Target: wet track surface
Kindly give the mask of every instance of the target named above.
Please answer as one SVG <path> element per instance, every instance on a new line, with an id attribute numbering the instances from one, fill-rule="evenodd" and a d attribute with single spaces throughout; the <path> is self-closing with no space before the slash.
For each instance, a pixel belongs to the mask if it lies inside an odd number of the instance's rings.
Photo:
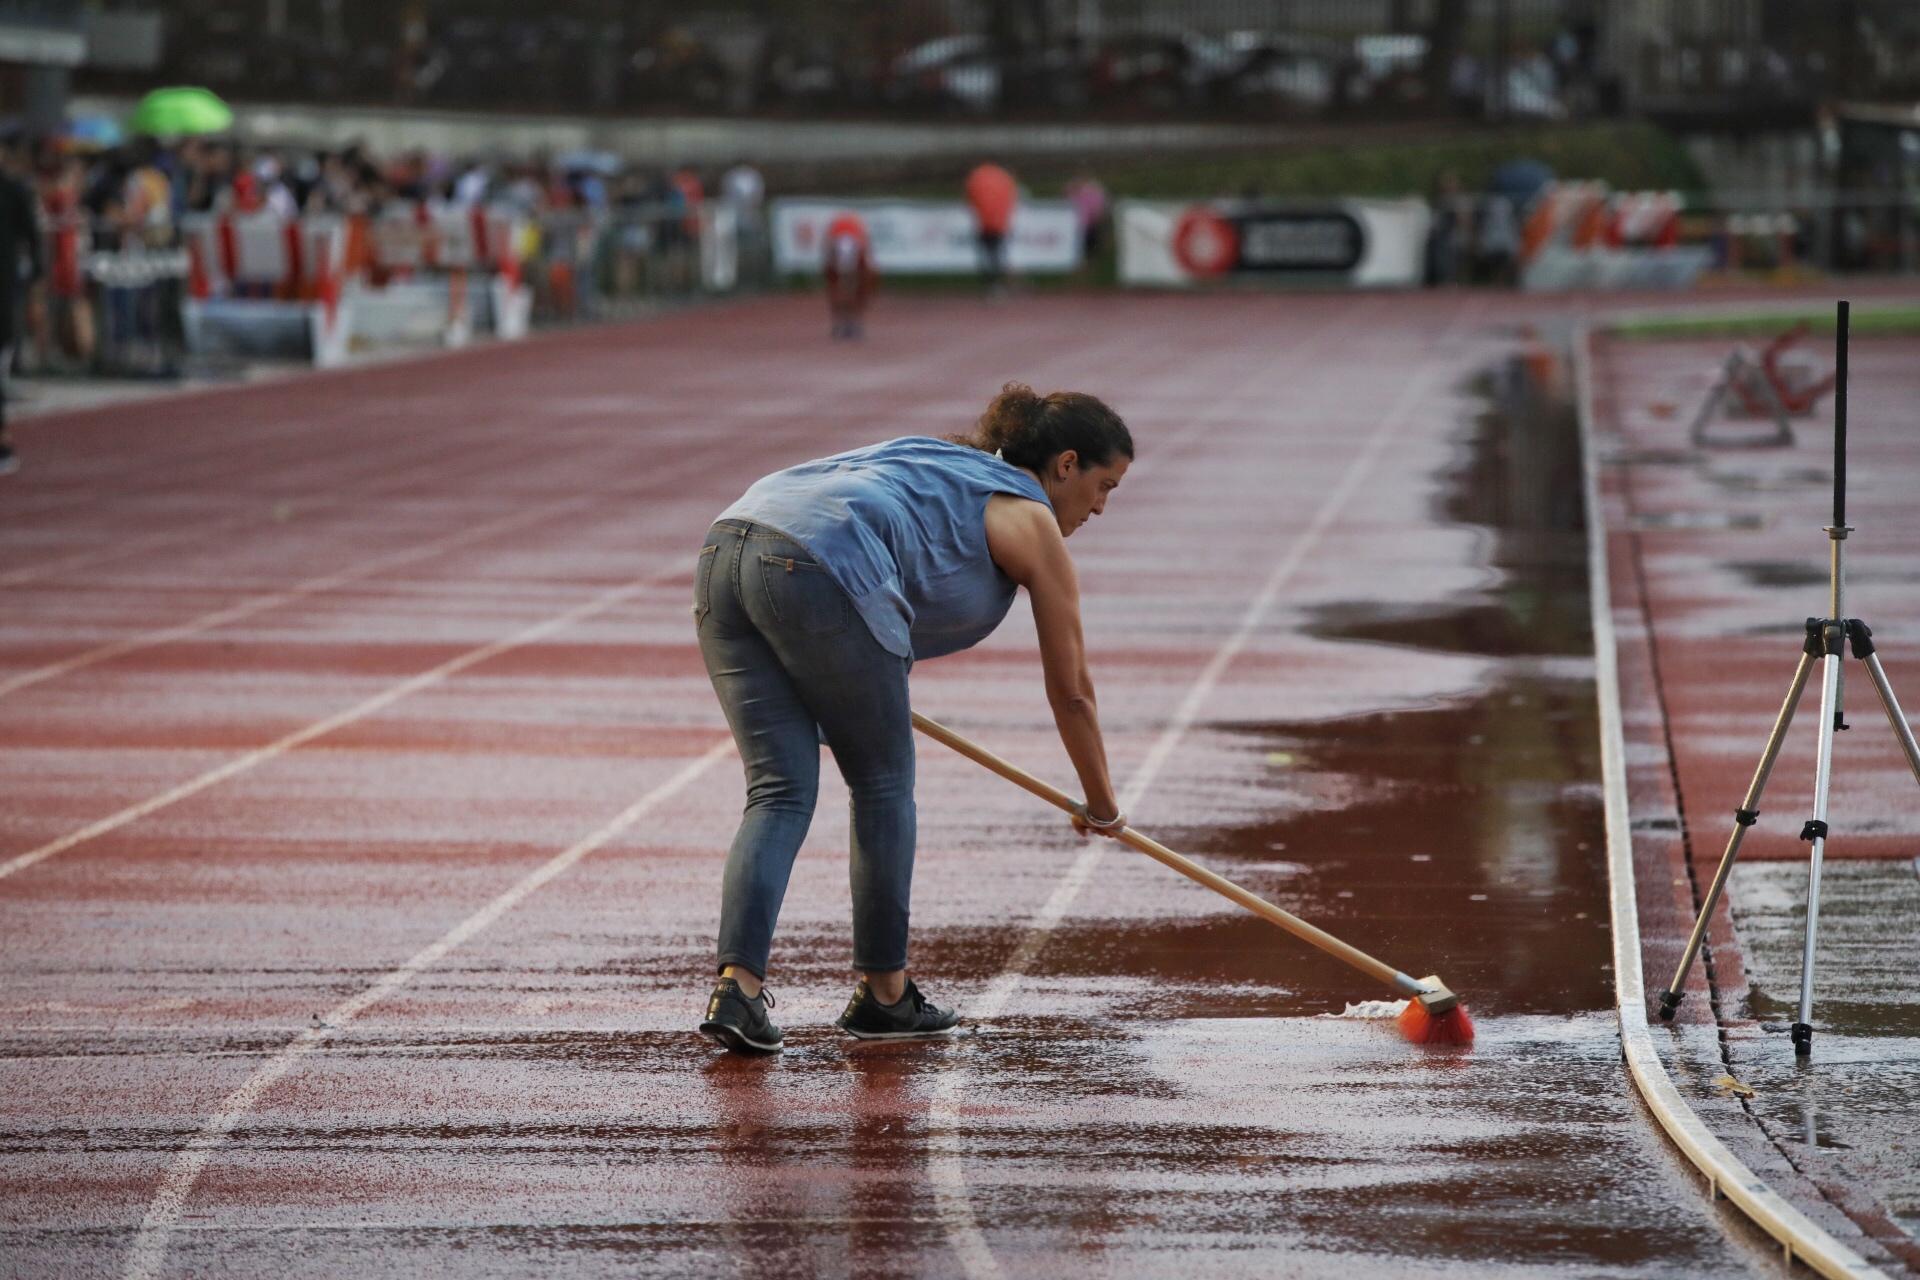
<path id="1" fill-rule="evenodd" d="M 217 436 L 171 460 L 107 415 L 35 423 L 1 514 L 57 572 L 3 588 L 30 607 L 0 628 L 1 862 L 32 858 L 0 879 L 5 1024 L 0 1043 L 0 1263 L 22 1274 L 571 1274 L 1214 1275 L 1742 1275 L 1782 1270 L 1754 1233 L 1713 1203 L 1640 1112 L 1620 1062 L 1611 995 L 1577 446 L 1555 369 L 1523 360 L 1475 296 L 893 302 L 862 349 L 817 342 L 813 300 L 785 299 L 417 365 L 176 403 L 159 418 Z M 692 552 L 709 516 L 764 470 L 892 434 L 960 430 L 1006 378 L 1103 393 L 1130 419 L 1142 456 L 1103 517 L 1074 538 L 1115 777 L 1140 828 L 1407 971 L 1441 973 L 1471 1006 L 1480 1034 L 1471 1050 L 1408 1047 L 1383 1020 L 1331 1015 L 1389 993 L 1123 847 L 1085 847 L 1033 799 L 923 742 L 913 966 L 933 995 L 987 1013 L 948 1045 L 857 1045 L 830 1029 L 848 990 L 845 790 L 830 776 L 784 910 L 772 978 L 790 1048 L 773 1060 L 724 1057 L 690 1031 L 706 987 L 720 867 L 741 785 L 685 619 Z M 1024 606 L 986 646 L 915 669 L 915 706 L 1046 777 L 1071 777 L 1049 723 Z M 233 608 L 253 611 L 170 639 L 154 635 Z"/>

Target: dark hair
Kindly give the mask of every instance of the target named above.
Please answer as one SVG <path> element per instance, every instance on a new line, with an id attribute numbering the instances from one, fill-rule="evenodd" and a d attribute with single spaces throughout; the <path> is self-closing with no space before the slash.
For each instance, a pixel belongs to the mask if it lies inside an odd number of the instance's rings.
<path id="1" fill-rule="evenodd" d="M 1063 451 L 1074 450 L 1087 466 L 1101 466 L 1110 463 L 1117 453 L 1133 459 L 1134 447 L 1129 430 L 1119 416 L 1097 397 L 1077 392 L 1055 392 L 1041 397 L 1026 384 L 1010 382 L 993 398 L 972 434 L 951 437 L 954 441 L 999 454 L 1006 462 L 1038 472 Z"/>

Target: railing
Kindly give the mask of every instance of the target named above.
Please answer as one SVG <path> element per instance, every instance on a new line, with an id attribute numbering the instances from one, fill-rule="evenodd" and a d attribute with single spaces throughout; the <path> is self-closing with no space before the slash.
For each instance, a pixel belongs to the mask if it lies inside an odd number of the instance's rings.
<path id="1" fill-rule="evenodd" d="M 434 332 L 465 326 L 469 313 L 493 326 L 498 320 L 488 283 L 498 280 L 529 289 L 536 324 L 558 325 L 635 316 L 669 305 L 761 287 L 771 278 L 766 233 L 760 213 L 715 200 L 690 212 L 666 205 L 523 215 L 508 207 L 445 207 L 398 201 L 374 216 L 309 215 L 290 219 L 265 209 L 185 216 L 178 221 L 134 228 L 77 214 L 45 219 L 41 277 L 25 292 L 22 365 L 27 372 L 108 376 L 177 376 L 196 353 L 189 350 L 184 311 L 192 301 L 335 308 L 358 297 L 365 306 L 404 287 L 441 289 L 452 311 L 433 320 Z"/>
<path id="2" fill-rule="evenodd" d="M 169 377 L 180 374 L 187 353 L 181 316 L 190 264 L 176 229 L 160 227 L 131 228 L 69 215 L 49 218 L 43 228 L 41 278 L 24 291 L 21 365 L 27 372 Z"/>
<path id="3" fill-rule="evenodd" d="M 627 206 L 603 211 L 560 211 L 535 217 L 523 274 L 533 289 L 535 323 L 558 324 L 632 317 L 673 302 L 764 287 L 772 275 L 765 222 L 761 210 L 710 201 L 694 213 L 666 205 Z"/>

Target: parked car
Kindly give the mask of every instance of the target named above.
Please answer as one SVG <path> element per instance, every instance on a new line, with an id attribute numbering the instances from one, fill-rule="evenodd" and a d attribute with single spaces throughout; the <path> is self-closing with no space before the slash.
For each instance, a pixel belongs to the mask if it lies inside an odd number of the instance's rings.
<path id="1" fill-rule="evenodd" d="M 1229 64 L 1232 55 L 1219 43 L 1181 27 L 1149 26 L 1117 31 L 1101 41 L 1092 57 L 1092 98 L 1110 104 L 1132 104 L 1163 110 L 1200 104 L 1208 97 L 1209 87 Z"/>
<path id="2" fill-rule="evenodd" d="M 1339 56 L 1338 42 L 1252 31 L 1232 32 L 1224 41 L 1225 59 L 1209 87 L 1211 97 L 1222 106 L 1290 112 L 1317 112 L 1326 109 L 1333 100 Z"/>
<path id="3" fill-rule="evenodd" d="M 899 55 L 889 66 L 885 98 L 892 103 L 926 107 L 960 107 L 984 114 L 999 104 L 1003 78 L 1000 62 L 985 34 L 965 34 L 936 38 Z"/>

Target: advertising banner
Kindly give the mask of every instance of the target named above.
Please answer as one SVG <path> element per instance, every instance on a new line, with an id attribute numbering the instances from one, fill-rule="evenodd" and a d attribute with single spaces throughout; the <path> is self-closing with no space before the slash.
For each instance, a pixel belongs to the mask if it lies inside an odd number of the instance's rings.
<path id="1" fill-rule="evenodd" d="M 1241 201 L 1178 202 L 1123 200 L 1116 205 L 1120 282 L 1131 285 L 1192 286 L 1223 279 L 1363 287 L 1414 287 L 1422 284 L 1430 211 L 1424 200 L 1344 200 L 1321 202 Z"/>
<path id="2" fill-rule="evenodd" d="M 781 273 L 817 274 L 822 271 L 826 228 L 839 214 L 852 212 L 867 225 L 875 269 L 882 274 L 976 274 L 983 268 L 975 219 L 966 204 L 957 200 L 783 198 L 772 201 L 771 214 L 775 269 Z M 1070 273 L 1081 265 L 1081 239 L 1073 208 L 1064 201 L 1026 201 L 1016 208 L 1006 246 L 1008 269 L 1021 274 Z"/>

